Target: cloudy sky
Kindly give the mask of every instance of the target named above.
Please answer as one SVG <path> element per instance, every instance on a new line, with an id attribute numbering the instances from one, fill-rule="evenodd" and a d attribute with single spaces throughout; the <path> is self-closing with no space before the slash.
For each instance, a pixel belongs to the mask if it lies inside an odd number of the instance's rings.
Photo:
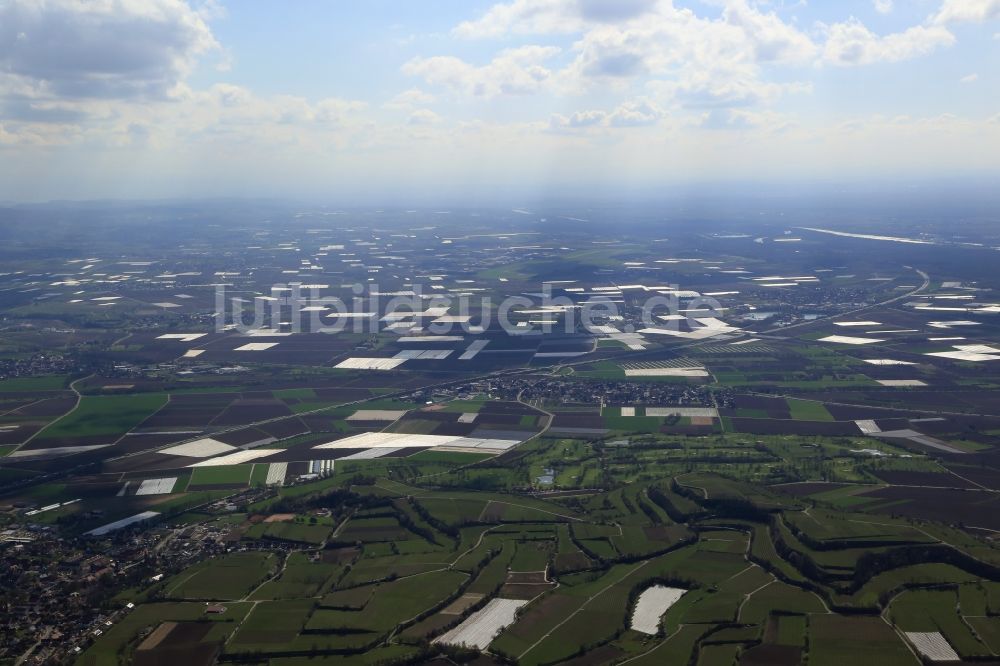
<path id="1" fill-rule="evenodd" d="M 792 187 L 810 182 L 892 182 L 996 178 L 1000 173 L 1000 0 L 139 0 L 0 0 L 0 199 L 280 196 L 336 201 L 519 197 L 582 193 L 614 196 L 689 184 L 764 182 Z"/>

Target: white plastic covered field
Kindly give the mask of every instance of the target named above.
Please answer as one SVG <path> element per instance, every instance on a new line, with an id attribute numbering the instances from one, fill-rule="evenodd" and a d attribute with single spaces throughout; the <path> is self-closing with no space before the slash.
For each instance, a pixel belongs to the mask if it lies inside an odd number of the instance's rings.
<path id="1" fill-rule="evenodd" d="M 921 655 L 932 661 L 961 661 L 960 657 L 940 632 L 904 632 L 906 637 Z"/>
<path id="2" fill-rule="evenodd" d="M 505 439 L 496 439 L 454 436 L 395 433 L 371 432 L 352 436 L 316 446 L 315 449 L 354 449 L 387 448 L 397 449 L 406 448 L 427 448 L 446 447 L 468 448 L 492 450 L 506 450 L 518 444 L 519 440 Z"/>
<path id="3" fill-rule="evenodd" d="M 643 590 L 638 599 L 631 619 L 630 628 L 641 633 L 653 635 L 658 632 L 660 620 L 665 612 L 684 595 L 687 590 L 658 585 Z"/>
<path id="4" fill-rule="evenodd" d="M 703 368 L 628 368 L 623 371 L 627 377 L 662 377 L 701 378 L 710 376 L 708 371 Z"/>
<path id="5" fill-rule="evenodd" d="M 825 342 L 841 344 L 858 345 L 863 345 L 881 343 L 886 341 L 883 339 L 868 338 L 836 335 L 831 335 L 817 340 L 820 342 Z"/>
<path id="6" fill-rule="evenodd" d="M 288 464 L 284 462 L 280 462 L 276 463 L 270 463 L 265 482 L 266 485 L 283 485 L 287 472 Z"/>
<path id="7" fill-rule="evenodd" d="M 136 493 L 137 496 L 148 495 L 152 495 L 167 494 L 171 492 L 177 480 L 177 477 L 167 477 L 169 478 L 146 479 L 142 481 Z"/>
<path id="8" fill-rule="evenodd" d="M 351 357 L 341 362 L 334 367 L 342 369 L 376 370 L 381 371 L 392 370 L 405 362 L 405 359 L 387 358 Z"/>
<path id="9" fill-rule="evenodd" d="M 863 434 L 867 435 L 880 433 L 881 429 L 874 420 L 869 419 L 867 420 L 856 420 L 855 423 Z"/>
<path id="10" fill-rule="evenodd" d="M 488 646 L 500 631 L 514 622 L 517 610 L 528 602 L 524 600 L 502 599 L 497 598 L 490 601 L 485 607 L 474 613 L 456 627 L 437 638 L 434 642 L 455 645 L 461 645 L 482 650 Z"/>
<path id="11" fill-rule="evenodd" d="M 233 451 L 238 448 L 213 439 L 209 438 L 204 438 L 198 440 L 182 444 L 161 450 L 160 453 L 179 456 L 188 457 L 206 458 L 212 456 Z"/>
<path id="12" fill-rule="evenodd" d="M 223 456 L 201 461 L 188 467 L 199 467 L 220 466 L 240 464 L 279 453 L 283 451 L 282 449 L 264 449 L 240 450 Z"/>
<path id="13" fill-rule="evenodd" d="M 362 409 L 356 411 L 344 420 L 349 421 L 396 421 L 407 413 L 405 410 L 368 410 Z"/>
<path id="14" fill-rule="evenodd" d="M 184 342 L 192 342 L 208 334 L 205 333 L 167 333 L 157 337 L 157 339 L 164 340 L 174 340 Z"/>

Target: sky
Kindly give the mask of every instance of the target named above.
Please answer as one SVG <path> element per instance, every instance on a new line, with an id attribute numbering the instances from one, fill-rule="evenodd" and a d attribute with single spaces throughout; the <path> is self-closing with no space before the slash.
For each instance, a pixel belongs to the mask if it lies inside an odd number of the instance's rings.
<path id="1" fill-rule="evenodd" d="M 1000 183 L 1000 0 L 260 0 L 0 0 L 0 200 L 275 197 L 327 202 L 487 201 L 555 196 L 628 197 L 694 186 L 801 188 L 811 184 Z"/>

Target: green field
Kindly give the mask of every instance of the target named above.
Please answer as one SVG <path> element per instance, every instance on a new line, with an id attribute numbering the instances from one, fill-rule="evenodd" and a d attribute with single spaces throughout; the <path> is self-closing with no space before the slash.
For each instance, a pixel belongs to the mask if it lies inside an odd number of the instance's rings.
<path id="1" fill-rule="evenodd" d="M 196 564 L 160 584 L 158 593 L 171 600 L 255 601 L 259 603 L 225 649 L 228 654 L 281 653 L 291 660 L 324 650 L 362 660 L 380 652 L 374 646 L 412 646 L 435 637 L 462 618 L 439 610 L 462 594 L 533 600 L 492 643 L 489 650 L 537 666 L 566 661 L 582 650 L 610 661 L 635 658 L 638 663 L 728 663 L 740 649 L 764 639 L 763 649 L 786 649 L 822 666 L 875 656 L 889 665 L 914 662 L 895 630 L 940 630 L 965 657 L 984 657 L 1000 637 L 988 613 L 1000 607 L 1000 581 L 976 584 L 977 577 L 956 565 L 939 562 L 906 563 L 905 559 L 856 582 L 855 570 L 867 555 L 911 549 L 920 558 L 941 539 L 1000 566 L 1000 557 L 987 545 L 948 527 L 818 505 L 769 489 L 725 462 L 727 456 L 760 457 L 777 450 L 794 464 L 806 465 L 857 444 L 816 439 L 817 448 L 803 448 L 793 439 L 733 434 L 683 442 L 661 432 L 634 438 L 644 445 L 604 449 L 603 478 L 629 479 L 608 489 L 537 498 L 524 493 L 473 491 L 456 483 L 493 474 L 489 459 L 478 477 L 435 461 L 393 460 L 364 469 L 383 476 L 367 479 L 342 469 L 323 481 L 277 489 L 274 497 L 245 512 L 216 515 L 212 520 L 233 530 L 240 543 L 268 548 L 268 540 L 281 541 L 288 553 L 237 552 Z M 631 606 L 638 591 L 658 581 L 688 590 L 662 617 L 663 635 L 678 652 L 628 629 Z M 592 443 L 564 438 L 539 438 L 528 451 L 522 470 L 554 468 L 555 475 L 580 474 L 596 456 Z M 259 465 L 193 468 L 191 486 L 246 485 Z M 938 472 L 928 461 L 914 458 L 890 461 L 893 469 Z M 692 469 L 676 462 L 681 455 L 721 458 Z M 952 589 L 904 592 L 905 587 L 930 583 L 957 585 Z M 650 478 L 643 469 L 653 464 L 674 475 Z M 261 522 L 274 504 L 287 520 Z M 840 608 L 866 611 L 860 616 L 830 612 Z M 211 516 L 189 513 L 188 525 Z M 883 610 L 892 627 L 877 617 Z M 60 496 L 73 490 L 61 483 Z"/>
<path id="2" fill-rule="evenodd" d="M 224 465 L 220 466 L 193 467 L 189 487 L 194 488 L 200 486 L 223 485 L 245 485 L 249 483 L 254 465 Z"/>
<path id="3" fill-rule="evenodd" d="M 329 536 L 332 530 L 329 525 L 315 524 L 289 521 L 285 522 L 263 523 L 253 526 L 244 534 L 248 538 L 259 539 L 268 538 L 319 545 Z"/>
<path id="4" fill-rule="evenodd" d="M 264 602 L 258 603 L 234 636 L 231 643 L 234 652 L 275 649 L 282 645 L 291 643 L 297 636 L 305 624 L 315 605 L 315 601 L 307 599 Z"/>
<path id="5" fill-rule="evenodd" d="M 208 639 L 224 639 L 231 635 L 236 626 L 250 611 L 252 603 L 226 603 L 226 613 L 207 615 L 204 603 L 186 603 L 168 602 L 142 604 L 124 616 L 124 618 L 105 631 L 81 656 L 76 663 L 80 666 L 119 666 L 122 662 L 122 655 L 130 652 L 137 645 L 140 632 L 168 621 L 208 621 L 214 623 Z"/>
<path id="6" fill-rule="evenodd" d="M 319 594 L 343 572 L 343 566 L 314 560 L 304 553 L 296 552 L 289 555 L 283 570 L 278 578 L 268 582 L 255 591 L 251 598 L 255 600 L 289 599 L 313 597 Z"/>
<path id="7" fill-rule="evenodd" d="M 266 483 L 269 467 L 269 463 L 257 463 L 252 465 L 252 471 L 250 479 L 250 484 L 256 486 L 260 486 Z"/>
<path id="8" fill-rule="evenodd" d="M 958 606 L 958 596 L 954 590 L 910 590 L 895 598 L 889 608 L 889 616 L 895 625 L 903 631 L 912 632 L 941 632 L 952 647 L 963 657 L 985 657 L 990 655 L 990 649 L 973 634 L 966 623 L 956 610 Z"/>
<path id="9" fill-rule="evenodd" d="M 76 409 L 47 427 L 39 434 L 38 439 L 70 439 L 76 437 L 101 437 L 116 438 L 129 431 L 166 404 L 168 397 L 164 394 L 135 394 L 131 395 L 99 396 L 82 396 Z"/>
<path id="10" fill-rule="evenodd" d="M 888 665 L 916 663 L 897 631 L 940 631 L 965 658 L 986 658 L 1000 646 L 1000 575 L 986 575 L 1000 560 L 992 544 L 948 526 L 890 513 L 907 507 L 908 501 L 880 502 L 876 472 L 948 475 L 948 463 L 892 444 L 878 444 L 887 457 L 867 460 L 852 452 L 872 444 L 866 437 L 722 432 L 687 434 L 688 419 L 663 428 L 664 418 L 625 417 L 609 406 L 600 422 L 615 431 L 604 437 L 541 436 L 501 456 L 430 450 L 407 457 L 342 462 L 327 479 L 264 489 L 268 463 L 191 468 L 179 484 L 190 492 L 143 501 L 171 515 L 163 525 L 210 525 L 223 533 L 230 552 L 195 564 L 155 585 L 140 583 L 131 592 L 144 614 L 162 598 L 179 606 L 215 601 L 241 606 L 247 621 L 225 629 L 224 659 L 248 659 L 257 653 L 293 665 L 312 655 L 336 655 L 348 663 L 369 663 L 383 654 L 410 658 L 470 612 L 442 613 L 441 609 L 468 594 L 468 610 L 496 597 L 531 601 L 491 643 L 489 650 L 527 665 L 546 666 L 586 654 L 597 663 L 731 664 L 739 654 L 777 654 L 822 666 L 863 660 L 869 654 Z M 661 634 L 651 638 L 628 628 L 637 592 L 655 583 L 680 587 L 687 592 L 660 618 Z M 833 417 L 820 400 L 756 397 L 772 411 L 787 411 L 806 432 Z M 476 400 L 448 405 L 451 411 L 398 421 L 393 430 L 430 433 L 457 412 L 495 413 Z M 289 436 L 279 444 L 304 450 L 345 426 L 346 407 L 311 421 L 316 431 Z M 123 403 L 133 415 L 155 409 L 163 395 L 152 393 L 141 411 L 134 395 L 84 399 L 78 419 Z M 37 505 L 77 498 L 86 487 L 62 480 L 32 487 L 21 495 Z M 131 627 L 87 655 L 131 650 L 139 630 Z M 287 389 L 278 394 L 296 407 L 318 399 L 314 389 Z M 233 494 L 236 512 L 205 505 L 207 500 Z M 528 427 L 535 418 L 514 410 L 505 427 Z M 945 555 L 940 543 L 949 543 L 981 564 Z M 570 404 L 567 413 L 592 419 L 599 411 Z M 738 408 L 740 415 L 766 420 L 768 409 Z M 984 469 L 972 463 L 957 472 L 979 480 Z M 235 495 L 237 488 L 253 495 L 245 507 Z M 871 561 L 891 552 L 893 560 L 873 567 Z M 56 525 L 63 510 L 38 520 Z M 536 483 L 543 474 L 554 477 L 551 486 Z"/>
<path id="11" fill-rule="evenodd" d="M 46 376 L 15 378 L 0 380 L 0 393 L 20 393 L 63 390 L 67 387 L 69 378 L 62 375 L 48 375 Z"/>
<path id="12" fill-rule="evenodd" d="M 813 666 L 833 666 L 854 663 L 875 663 L 886 666 L 916 666 L 919 662 L 893 630 L 879 618 L 863 617 L 847 617 L 832 615 L 815 615 L 810 618 L 808 639 L 809 643 L 809 663 Z"/>
<path id="13" fill-rule="evenodd" d="M 197 564 L 173 577 L 162 589 L 166 598 L 179 599 L 217 600 L 224 601 L 244 598 L 258 586 L 272 572 L 277 562 L 276 556 L 265 553 L 249 552 L 247 553 L 233 553 Z"/>
<path id="14" fill-rule="evenodd" d="M 797 420 L 820 421 L 830 421 L 834 420 L 832 416 L 822 403 L 806 400 L 786 399 L 792 418 Z"/>

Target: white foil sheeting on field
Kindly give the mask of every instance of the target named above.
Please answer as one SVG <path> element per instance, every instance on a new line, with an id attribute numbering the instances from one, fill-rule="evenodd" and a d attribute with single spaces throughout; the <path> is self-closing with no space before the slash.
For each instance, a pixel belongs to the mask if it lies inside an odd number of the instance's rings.
<path id="1" fill-rule="evenodd" d="M 740 329 L 732 327 L 712 327 L 707 326 L 689 331 L 682 331 L 673 329 L 661 328 L 644 328 L 637 331 L 641 335 L 664 335 L 694 340 L 701 339 L 705 339 L 729 333 L 739 333 Z"/>
<path id="2" fill-rule="evenodd" d="M 399 448 L 382 448 L 373 448 L 362 451 L 337 459 L 339 461 L 373 459 L 386 456 L 403 449 Z"/>
<path id="3" fill-rule="evenodd" d="M 1000 350 L 985 344 L 972 344 L 970 345 L 955 345 L 954 347 L 956 350 L 981 354 L 989 354 L 1000 355 Z"/>
<path id="4" fill-rule="evenodd" d="M 884 339 L 867 338 L 835 335 L 831 335 L 820 339 L 817 341 L 841 344 L 858 345 L 865 345 L 885 342 Z"/>
<path id="5" fill-rule="evenodd" d="M 252 449 L 250 450 L 241 450 L 224 456 L 213 458 L 189 465 L 189 467 L 201 467 L 220 466 L 240 464 L 279 453 L 284 449 Z"/>
<path id="6" fill-rule="evenodd" d="M 266 351 L 278 345 L 280 343 L 248 343 L 234 349 L 234 351 Z"/>
<path id="7" fill-rule="evenodd" d="M 529 602 L 525 600 L 503 599 L 497 598 L 491 600 L 486 606 L 472 614 L 460 624 L 433 641 L 439 643 L 464 646 L 484 650 L 503 629 L 515 622 L 517 610 Z"/>
<path id="8" fill-rule="evenodd" d="M 238 448 L 210 438 L 205 438 L 194 441 L 167 448 L 160 451 L 160 453 L 177 456 L 201 458 L 205 458 L 233 451 Z"/>
<path id="9" fill-rule="evenodd" d="M 406 410 L 368 410 L 362 409 L 356 411 L 345 419 L 347 421 L 385 421 L 392 422 L 397 420 L 406 414 Z"/>
<path id="10" fill-rule="evenodd" d="M 967 351 L 956 350 L 952 351 L 928 353 L 924 355 L 969 362 L 980 362 L 1000 360 L 1000 354 L 986 354 Z"/>
<path id="11" fill-rule="evenodd" d="M 397 353 L 393 358 L 407 360 L 442 360 L 446 359 L 451 355 L 453 350 L 403 350 Z"/>
<path id="12" fill-rule="evenodd" d="M 638 599 L 630 621 L 630 628 L 635 631 L 655 636 L 659 629 L 660 620 L 665 612 L 687 592 L 683 589 L 656 585 L 643 591 Z"/>
<path id="13" fill-rule="evenodd" d="M 520 440 L 481 438 L 473 437 L 395 433 L 370 432 L 352 436 L 316 446 L 315 449 L 355 449 L 388 448 L 396 449 L 407 448 L 434 448 L 442 446 L 491 450 L 506 450 L 518 444 Z"/>
<path id="14" fill-rule="evenodd" d="M 161 513 L 152 511 L 147 511 L 110 523 L 94 529 L 85 534 L 89 536 L 100 536 L 125 527 L 157 517 Z"/>
<path id="15" fill-rule="evenodd" d="M 880 433 L 881 429 L 874 420 L 856 420 L 855 423 L 863 434 L 868 435 Z"/>
<path id="16" fill-rule="evenodd" d="M 624 371 L 626 377 L 669 377 L 692 378 L 702 378 L 711 376 L 705 368 L 625 368 Z"/>
<path id="17" fill-rule="evenodd" d="M 268 467 L 268 472 L 265 481 L 265 485 L 283 485 L 287 473 L 288 463 L 284 462 L 280 462 L 276 463 L 270 463 Z"/>
<path id="18" fill-rule="evenodd" d="M 467 360 L 471 360 L 489 344 L 489 340 L 476 340 L 469 344 L 469 345 L 466 349 L 458 358 L 458 360 L 466 361 Z"/>
<path id="19" fill-rule="evenodd" d="M 404 363 L 406 359 L 392 358 L 379 358 L 351 357 L 334 366 L 335 368 L 344 369 L 383 371 L 391 370 Z"/>
<path id="20" fill-rule="evenodd" d="M 172 490 L 177 481 L 177 477 L 167 477 L 169 478 L 146 479 L 142 481 L 136 492 L 136 496 L 149 495 L 169 494 Z"/>
<path id="21" fill-rule="evenodd" d="M 960 657 L 940 632 L 903 632 L 907 639 L 922 656 L 932 661 L 961 661 Z"/>
<path id="22" fill-rule="evenodd" d="M 164 340 L 174 340 L 184 342 L 192 342 L 206 335 L 206 333 L 169 333 L 160 335 L 155 339 Z"/>

